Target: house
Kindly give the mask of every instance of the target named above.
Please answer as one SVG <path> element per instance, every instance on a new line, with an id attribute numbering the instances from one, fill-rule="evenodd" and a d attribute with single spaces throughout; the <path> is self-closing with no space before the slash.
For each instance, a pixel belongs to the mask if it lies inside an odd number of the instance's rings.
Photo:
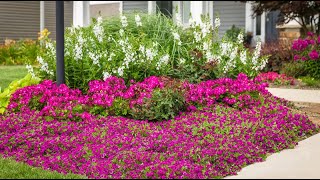
<path id="1" fill-rule="evenodd" d="M 73 25 L 78 26 L 87 26 L 90 22 L 90 18 L 100 16 L 112 16 L 131 11 L 141 11 L 150 13 L 156 13 L 160 11 L 169 17 L 175 18 L 175 8 L 177 7 L 185 26 L 189 25 L 188 24 L 190 12 L 194 19 L 199 22 L 201 14 L 209 14 L 213 24 L 217 15 L 219 15 L 221 23 L 219 30 L 219 35 L 221 36 L 234 25 L 245 30 L 245 32 L 251 32 L 253 35 L 253 40 L 260 38 L 262 42 L 277 40 L 279 35 L 276 24 L 278 12 L 274 12 L 264 13 L 260 16 L 252 17 L 251 3 L 244 3 L 237 1 L 64 1 L 65 28 Z M 50 38 L 55 38 L 55 2 L 51 1 L 0 1 L 0 13 L 1 17 L 0 22 L 3 26 L 0 26 L 0 44 L 7 38 L 12 39 L 27 38 L 36 39 L 40 30 L 46 27 L 51 33 Z M 296 24 L 289 22 L 290 26 L 298 27 Z"/>
<path id="2" fill-rule="evenodd" d="M 49 29 L 51 33 L 50 37 L 55 38 L 55 1 L 0 1 L 0 38 L 0 44 L 4 43 L 5 39 L 13 39 L 15 40 L 28 38 L 31 39 L 37 39 L 39 31 L 45 27 Z M 64 18 L 66 26 L 71 26 L 73 19 L 73 1 L 64 1 Z M 42 27 L 41 28 L 41 24 L 46 26 Z M 41 22 L 46 22 L 43 24 Z"/>
<path id="3" fill-rule="evenodd" d="M 178 11 L 182 18 L 183 23 L 187 26 L 190 14 L 198 21 L 200 20 L 200 14 L 209 14 L 209 15 L 213 24 L 216 16 L 219 15 L 221 23 L 219 30 L 219 35 L 221 36 L 234 25 L 245 30 L 245 32 L 252 32 L 254 41 L 259 37 L 263 42 L 277 40 L 278 38 L 278 31 L 276 27 L 276 23 L 279 12 L 264 13 L 260 16 L 252 17 L 251 3 L 242 3 L 238 1 L 114 1 L 110 2 L 106 1 L 91 1 L 91 7 L 94 6 L 98 10 L 100 6 L 101 15 L 104 16 L 104 13 L 110 12 L 111 6 L 110 4 L 117 5 L 116 8 L 119 8 L 118 13 L 139 10 L 151 13 L 155 13 L 159 11 L 171 17 L 175 18 L 175 7 L 178 7 Z M 96 11 L 91 14 L 96 17 L 98 13 Z M 103 10 L 109 6 L 110 10 Z"/>

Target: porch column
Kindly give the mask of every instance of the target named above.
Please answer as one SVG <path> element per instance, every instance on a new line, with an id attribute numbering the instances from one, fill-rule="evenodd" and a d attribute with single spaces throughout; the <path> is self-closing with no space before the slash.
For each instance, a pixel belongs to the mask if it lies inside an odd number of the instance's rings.
<path id="1" fill-rule="evenodd" d="M 266 14 L 264 11 L 261 16 L 261 42 L 264 43 L 265 42 L 266 30 L 265 32 L 266 27 L 265 29 L 266 23 Z"/>
<path id="2" fill-rule="evenodd" d="M 244 33 L 248 32 L 252 32 L 253 34 L 253 19 L 251 15 L 252 15 L 253 11 L 252 12 L 252 7 L 251 2 L 246 2 L 245 7 L 245 30 L 246 32 Z"/>
<path id="3" fill-rule="evenodd" d="M 74 26 L 78 26 L 82 27 L 87 26 L 90 24 L 90 6 L 89 1 L 73 1 L 73 24 Z"/>
<path id="4" fill-rule="evenodd" d="M 202 15 L 204 11 L 203 6 L 203 1 L 190 1 L 190 10 L 192 14 L 192 18 L 198 23 L 202 22 L 201 21 L 201 13 Z"/>
<path id="5" fill-rule="evenodd" d="M 43 29 L 44 31 L 45 23 L 45 13 L 44 4 L 45 2 L 44 1 L 40 1 L 40 33 Z"/>
<path id="6" fill-rule="evenodd" d="M 156 1 L 148 1 L 148 14 L 155 14 L 156 12 Z"/>

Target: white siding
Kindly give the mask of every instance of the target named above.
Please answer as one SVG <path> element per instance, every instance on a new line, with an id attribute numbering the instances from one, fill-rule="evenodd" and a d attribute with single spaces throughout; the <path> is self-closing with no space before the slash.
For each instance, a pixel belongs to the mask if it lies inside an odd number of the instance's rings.
<path id="1" fill-rule="evenodd" d="M 40 1 L 0 1 L 0 44 L 2 44 L 6 38 L 16 40 L 28 38 L 33 39 L 37 39 L 40 28 Z"/>
<path id="2" fill-rule="evenodd" d="M 148 12 L 148 1 L 123 1 L 123 12 L 139 11 Z"/>
<path id="3" fill-rule="evenodd" d="M 221 25 L 219 29 L 219 35 L 222 36 L 227 30 L 231 28 L 233 24 L 237 27 L 241 28 L 245 28 L 245 22 L 246 18 L 245 13 L 245 3 L 238 2 L 232 1 L 214 1 L 213 4 L 213 22 L 216 16 L 216 13 L 218 13 L 220 17 Z"/>

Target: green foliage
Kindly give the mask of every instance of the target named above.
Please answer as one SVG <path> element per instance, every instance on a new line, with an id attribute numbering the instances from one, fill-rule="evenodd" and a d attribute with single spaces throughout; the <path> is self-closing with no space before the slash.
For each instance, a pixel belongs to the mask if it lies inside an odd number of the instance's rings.
<path id="1" fill-rule="evenodd" d="M 308 86 L 312 87 L 316 87 L 319 88 L 320 86 L 320 80 L 318 79 L 313 78 L 309 76 L 304 76 L 306 77 L 302 77 L 298 78 L 301 79 L 303 83 L 304 83 Z"/>
<path id="2" fill-rule="evenodd" d="M 280 41 L 276 41 L 274 42 L 266 42 L 263 46 L 261 52 L 262 55 L 270 55 L 268 59 L 268 62 L 266 66 L 263 70 L 266 72 L 271 72 L 269 71 L 276 72 L 280 73 L 282 66 L 286 63 L 291 62 L 293 58 L 293 54 L 294 54 L 290 47 L 286 44 L 278 42 Z"/>
<path id="3" fill-rule="evenodd" d="M 0 46 L 0 65 L 18 65 L 31 64 L 35 65 L 37 64 L 36 59 L 38 53 L 40 49 L 40 46 L 38 41 L 26 40 L 21 40 L 17 42 L 13 41 L 5 45 Z"/>
<path id="4" fill-rule="evenodd" d="M 145 98 L 143 104 L 139 106 L 138 104 L 134 107 L 130 109 L 130 113 L 134 119 L 139 119 L 158 120 L 162 119 L 166 119 L 174 118 L 180 111 L 184 111 L 186 107 L 186 105 L 184 97 L 181 92 L 175 91 L 169 88 L 165 88 L 161 89 L 155 89 L 153 92 L 152 98 Z"/>
<path id="5" fill-rule="evenodd" d="M 150 76 L 169 76 L 187 80 L 194 82 L 220 77 L 236 77 L 239 72 L 245 72 L 250 78 L 256 76 L 260 70 L 264 67 L 267 60 L 267 56 L 260 57 L 260 48 L 259 44 L 255 53 L 253 54 L 243 46 L 243 33 L 238 34 L 236 42 L 227 38 L 220 40 L 218 33 L 219 26 L 213 27 L 208 16 L 202 16 L 202 22 L 199 24 L 192 22 L 188 28 L 183 28 L 179 23 L 175 23 L 172 19 L 160 14 L 153 15 L 132 13 L 117 17 L 112 17 L 102 20 L 102 18 L 94 19 L 92 24 L 87 27 L 76 28 L 74 27 L 66 29 L 65 40 L 65 56 L 66 84 L 72 88 L 77 88 L 86 91 L 88 87 L 88 81 L 96 79 L 103 79 L 111 75 L 124 78 L 127 84 L 132 79 L 140 81 Z M 56 65 L 55 56 L 55 42 L 46 37 L 42 39 L 46 48 L 40 50 L 40 68 L 37 75 L 42 78 L 55 80 Z"/>
<path id="6" fill-rule="evenodd" d="M 285 74 L 285 75 L 297 78 L 298 77 L 307 75 L 308 72 L 307 71 L 304 62 L 298 61 L 292 61 L 284 64 L 283 65 L 280 71 L 281 74 Z"/>
<path id="7" fill-rule="evenodd" d="M 305 69 L 308 75 L 308 76 L 312 77 L 316 79 L 320 79 L 320 60 L 308 60 L 310 61 L 305 61 L 304 64 Z"/>
<path id="8" fill-rule="evenodd" d="M 231 28 L 226 31 L 225 36 L 229 41 L 231 41 L 236 42 L 237 40 L 238 35 L 242 32 L 243 34 L 244 30 L 238 27 L 237 27 L 233 24 Z"/>
<path id="9" fill-rule="evenodd" d="M 28 86 L 32 85 L 37 84 L 41 81 L 40 80 L 39 78 L 34 78 L 30 75 L 32 74 L 27 74 L 24 78 L 17 80 L 13 81 L 1 94 L 0 92 L 0 114 L 4 113 L 9 103 L 10 98 L 11 94 L 13 94 L 17 89 Z"/>
<path id="10" fill-rule="evenodd" d="M 113 102 L 112 106 L 110 107 L 108 111 L 109 113 L 110 114 L 118 116 L 124 116 L 128 115 L 128 114 L 130 110 L 128 101 L 122 98 L 118 97 L 119 98 L 116 98 Z"/>

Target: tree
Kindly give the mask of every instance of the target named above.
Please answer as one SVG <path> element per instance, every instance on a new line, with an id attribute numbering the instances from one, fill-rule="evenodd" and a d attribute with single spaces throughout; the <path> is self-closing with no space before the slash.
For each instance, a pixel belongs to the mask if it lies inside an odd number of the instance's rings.
<path id="1" fill-rule="evenodd" d="M 280 12 L 278 20 L 279 25 L 287 23 L 292 20 L 296 21 L 301 25 L 304 36 L 309 31 L 316 32 L 319 36 L 320 32 L 319 14 L 320 12 L 320 1 L 240 1 L 243 2 L 252 2 L 253 16 L 260 15 L 264 12 L 279 10 Z"/>

